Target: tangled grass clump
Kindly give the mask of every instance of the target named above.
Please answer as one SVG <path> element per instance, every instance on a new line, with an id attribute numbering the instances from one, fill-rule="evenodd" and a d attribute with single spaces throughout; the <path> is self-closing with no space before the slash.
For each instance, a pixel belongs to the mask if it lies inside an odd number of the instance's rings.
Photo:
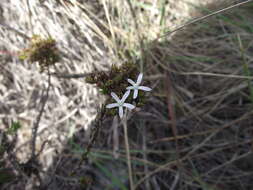
<path id="1" fill-rule="evenodd" d="M 56 46 L 56 41 L 52 38 L 50 37 L 46 39 L 44 39 L 40 36 L 38 35 L 34 35 L 31 39 L 29 47 L 20 53 L 19 58 L 22 60 L 28 59 L 31 63 L 38 62 L 40 67 L 40 72 L 42 72 L 51 65 L 54 65 L 55 63 L 60 61 L 60 57 L 59 52 Z"/>

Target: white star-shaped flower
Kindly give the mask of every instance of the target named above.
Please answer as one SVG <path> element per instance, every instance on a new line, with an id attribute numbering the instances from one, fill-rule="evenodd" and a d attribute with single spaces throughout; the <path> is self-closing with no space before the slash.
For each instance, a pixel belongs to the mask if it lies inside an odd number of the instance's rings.
<path id="1" fill-rule="evenodd" d="M 118 99 L 120 98 L 113 92 L 111 92 L 111 95 L 113 98 L 117 103 L 114 103 L 106 105 L 106 108 L 111 108 L 118 107 L 119 109 L 119 115 L 121 119 L 123 116 L 123 107 L 126 107 L 130 109 L 134 109 L 135 107 L 134 105 L 127 103 L 125 103 L 125 101 L 129 95 L 130 93 L 129 89 L 123 96 L 122 99 Z"/>
<path id="2" fill-rule="evenodd" d="M 144 73 L 140 73 L 138 76 L 136 84 L 133 80 L 129 79 L 126 80 L 133 86 L 126 87 L 128 88 L 125 89 L 130 90 L 134 90 L 134 93 L 133 98 L 136 99 L 138 95 L 138 90 L 149 91 L 153 90 L 152 89 L 148 87 L 144 86 L 140 86 L 141 80 L 142 82 L 143 74 Z"/>

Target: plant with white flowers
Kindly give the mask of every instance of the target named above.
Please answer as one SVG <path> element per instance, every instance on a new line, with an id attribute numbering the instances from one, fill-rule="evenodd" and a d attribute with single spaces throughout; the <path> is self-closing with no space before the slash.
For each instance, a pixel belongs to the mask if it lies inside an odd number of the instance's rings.
<path id="1" fill-rule="evenodd" d="M 132 80 L 131 79 L 127 79 L 127 80 L 132 86 L 127 87 L 126 89 L 129 90 L 134 90 L 133 98 L 136 99 L 138 95 L 138 90 L 149 91 L 153 90 L 152 89 L 148 87 L 144 86 L 140 86 L 141 80 L 142 82 L 143 74 L 144 73 L 140 73 L 138 76 L 136 83 Z"/>
<path id="2" fill-rule="evenodd" d="M 134 105 L 127 103 L 125 103 L 125 101 L 129 95 L 130 93 L 130 91 L 128 91 L 123 95 L 122 99 L 118 99 L 120 98 L 113 92 L 111 93 L 111 97 L 112 96 L 114 100 L 116 100 L 117 103 L 108 104 L 106 107 L 107 108 L 111 108 L 118 107 L 119 109 L 119 114 L 120 118 L 122 118 L 124 113 L 123 112 L 123 107 L 126 107 L 130 109 L 134 109 L 135 107 Z"/>
<path id="3" fill-rule="evenodd" d="M 132 90 L 134 91 L 133 98 L 134 99 L 136 99 L 138 95 L 138 91 L 140 90 L 145 91 L 151 91 L 152 89 L 148 87 L 144 86 L 140 86 L 143 77 L 143 73 L 140 73 L 138 76 L 136 83 L 132 80 L 131 79 L 127 79 L 127 81 L 133 86 L 129 86 L 125 89 L 127 90 L 123 96 L 122 99 L 118 99 L 120 98 L 113 92 L 111 92 L 111 96 L 112 96 L 115 101 L 116 99 L 116 103 L 109 104 L 105 107 L 108 108 L 113 108 L 118 107 L 119 111 L 119 115 L 121 119 L 122 118 L 124 114 L 123 106 L 131 110 L 135 108 L 135 106 L 129 103 L 125 103 L 126 100 L 130 94 L 131 89 Z"/>

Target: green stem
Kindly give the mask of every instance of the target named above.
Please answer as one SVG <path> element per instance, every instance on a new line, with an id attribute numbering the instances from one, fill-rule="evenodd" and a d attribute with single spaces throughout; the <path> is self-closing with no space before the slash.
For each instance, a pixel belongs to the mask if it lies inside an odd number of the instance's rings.
<path id="1" fill-rule="evenodd" d="M 131 164 L 131 160 L 129 148 L 128 136 L 127 125 L 127 121 L 126 117 L 124 117 L 123 122 L 124 134 L 125 142 L 126 150 L 127 158 L 128 170 L 129 178 L 130 186 L 130 190 L 134 190 L 133 178 Z"/>

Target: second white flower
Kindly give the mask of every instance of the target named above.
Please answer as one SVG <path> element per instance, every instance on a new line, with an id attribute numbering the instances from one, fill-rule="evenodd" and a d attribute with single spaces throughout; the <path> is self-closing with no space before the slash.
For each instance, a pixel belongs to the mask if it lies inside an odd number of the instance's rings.
<path id="1" fill-rule="evenodd" d="M 136 99 L 138 95 L 138 90 L 149 91 L 153 90 L 152 89 L 148 87 L 144 86 L 140 86 L 141 80 L 142 82 L 143 74 L 144 73 L 140 73 L 138 76 L 136 83 L 132 80 L 131 79 L 127 79 L 127 80 L 132 86 L 127 87 L 126 89 L 129 90 L 134 90 L 134 93 L 133 98 Z"/>

